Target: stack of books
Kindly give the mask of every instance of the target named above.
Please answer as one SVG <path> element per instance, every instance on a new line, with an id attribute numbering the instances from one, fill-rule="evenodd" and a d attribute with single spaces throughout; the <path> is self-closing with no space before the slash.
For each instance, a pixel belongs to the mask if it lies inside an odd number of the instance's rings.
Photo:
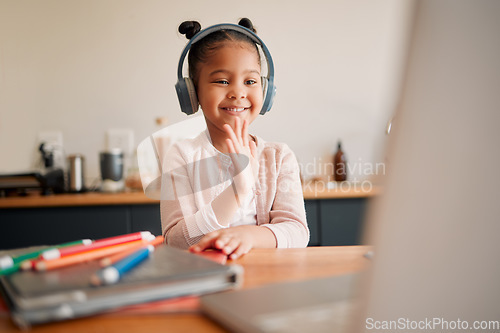
<path id="1" fill-rule="evenodd" d="M 37 250 L 14 251 L 0 257 L 0 290 L 14 322 L 22 328 L 37 324 L 88 316 L 127 306 L 152 302 L 184 296 L 195 296 L 240 287 L 243 271 L 240 266 L 232 265 L 226 266 L 203 257 L 165 245 L 161 236 L 155 237 L 149 232 L 140 232 L 93 241 L 82 240 Z"/>

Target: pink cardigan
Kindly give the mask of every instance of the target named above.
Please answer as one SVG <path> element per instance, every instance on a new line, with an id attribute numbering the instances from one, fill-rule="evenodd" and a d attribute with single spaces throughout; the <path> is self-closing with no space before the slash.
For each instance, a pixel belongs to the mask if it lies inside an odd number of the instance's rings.
<path id="1" fill-rule="evenodd" d="M 230 165 L 230 158 L 217 150 L 211 143 L 208 132 L 204 130 L 197 138 L 176 142 L 165 156 L 163 166 L 162 190 L 161 211 L 162 228 L 167 244 L 181 248 L 186 248 L 198 242 L 205 233 L 222 228 L 217 222 L 210 203 L 219 194 L 232 183 L 230 179 L 224 179 L 224 169 Z M 254 189 L 257 225 L 269 228 L 275 235 L 278 248 L 297 247 L 306 247 L 309 241 L 309 230 L 307 224 L 298 164 L 293 153 L 286 144 L 269 143 L 256 136 L 259 165 L 258 180 Z M 207 173 L 207 169 L 212 170 L 210 175 L 199 176 Z M 213 183 L 207 186 L 207 181 Z M 215 184 L 212 178 L 216 178 Z"/>

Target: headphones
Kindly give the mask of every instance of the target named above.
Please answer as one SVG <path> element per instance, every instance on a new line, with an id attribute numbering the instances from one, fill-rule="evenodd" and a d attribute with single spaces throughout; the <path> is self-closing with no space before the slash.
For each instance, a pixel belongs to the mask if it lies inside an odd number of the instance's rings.
<path id="1" fill-rule="evenodd" d="M 242 26 L 233 24 L 218 24 L 207 28 L 199 32 L 188 42 L 181 55 L 178 67 L 178 80 L 175 86 L 181 109 L 181 111 L 189 115 L 198 111 L 199 105 L 194 84 L 190 77 L 183 77 L 182 72 L 184 61 L 187 54 L 193 44 L 199 41 L 211 33 L 222 30 L 232 30 L 244 34 L 257 44 L 261 46 L 263 52 L 266 58 L 268 72 L 266 76 L 261 77 L 264 98 L 263 99 L 263 105 L 260 114 L 262 115 L 271 109 L 276 91 L 274 83 L 274 67 L 271 55 L 263 41 L 254 33 L 250 30 Z"/>

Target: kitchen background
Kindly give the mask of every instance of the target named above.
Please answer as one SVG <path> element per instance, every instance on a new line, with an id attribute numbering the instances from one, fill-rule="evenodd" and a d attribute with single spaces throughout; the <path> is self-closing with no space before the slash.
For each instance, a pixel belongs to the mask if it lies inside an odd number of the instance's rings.
<path id="1" fill-rule="evenodd" d="M 249 17 L 270 50 L 275 63 L 277 94 L 272 111 L 255 121 L 250 130 L 269 141 L 286 142 L 296 154 L 306 178 L 317 176 L 320 163 L 330 163 L 340 138 L 350 164 L 373 165 L 384 161 L 383 147 L 386 125 L 397 107 L 400 85 L 403 78 L 413 5 L 412 0 L 339 0 L 279 1 L 259 0 L 247 1 L 197 0 L 175 1 L 149 0 L 47 0 L 41 1 L 19 0 L 0 0 L 0 174 L 35 169 L 40 157 L 38 147 L 41 135 L 61 134 L 65 154 L 82 153 L 85 157 L 87 185 L 99 177 L 98 153 L 106 148 L 107 130 L 125 130 L 133 133 L 132 148 L 151 133 L 165 126 L 188 118 L 180 112 L 174 87 L 179 56 L 187 40 L 176 31 L 183 20 L 197 19 L 203 27 L 222 22 L 236 23 L 240 17 Z M 361 179 L 368 176 L 360 166 L 352 177 Z M 161 126 L 156 123 L 157 117 L 168 121 Z"/>

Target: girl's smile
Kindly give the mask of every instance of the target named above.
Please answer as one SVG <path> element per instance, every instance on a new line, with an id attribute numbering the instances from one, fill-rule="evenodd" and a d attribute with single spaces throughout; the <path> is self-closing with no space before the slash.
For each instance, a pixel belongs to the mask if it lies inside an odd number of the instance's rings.
<path id="1" fill-rule="evenodd" d="M 250 107 L 249 107 L 230 106 L 226 107 L 220 107 L 222 110 L 231 115 L 239 115 L 240 112 L 245 111 L 250 109 Z"/>

